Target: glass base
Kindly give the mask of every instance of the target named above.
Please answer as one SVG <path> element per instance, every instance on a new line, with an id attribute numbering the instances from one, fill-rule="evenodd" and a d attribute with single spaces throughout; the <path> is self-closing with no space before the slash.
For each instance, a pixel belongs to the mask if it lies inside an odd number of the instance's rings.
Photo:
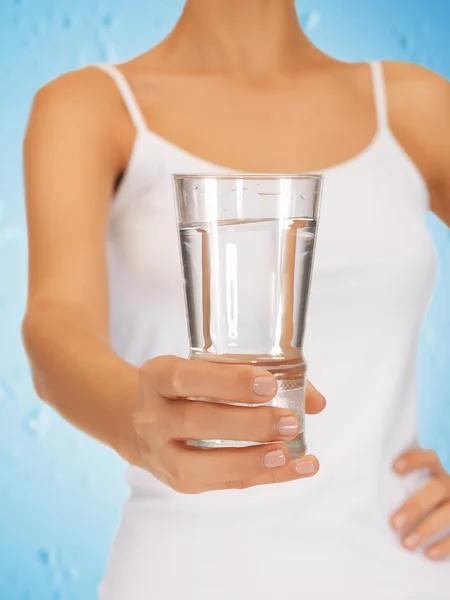
<path id="1" fill-rule="evenodd" d="M 240 441 L 224 440 L 191 440 L 187 442 L 187 445 L 205 450 L 231 448 L 243 448 L 258 445 L 265 445 L 260 443 Z M 291 455 L 291 459 L 299 458 L 305 454 L 307 449 L 305 441 L 305 437 L 302 431 L 295 439 L 289 442 L 284 442 L 284 445 L 288 447 Z"/>

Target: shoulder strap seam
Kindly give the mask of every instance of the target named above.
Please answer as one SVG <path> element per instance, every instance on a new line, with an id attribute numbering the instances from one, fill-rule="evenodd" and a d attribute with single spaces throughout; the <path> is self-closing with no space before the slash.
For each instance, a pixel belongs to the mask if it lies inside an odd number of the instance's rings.
<path id="1" fill-rule="evenodd" d="M 110 64 L 97 64 L 93 66 L 108 74 L 115 83 L 132 122 L 138 132 L 147 129 L 147 124 L 142 112 L 138 104 L 135 96 L 128 81 L 118 68 Z"/>

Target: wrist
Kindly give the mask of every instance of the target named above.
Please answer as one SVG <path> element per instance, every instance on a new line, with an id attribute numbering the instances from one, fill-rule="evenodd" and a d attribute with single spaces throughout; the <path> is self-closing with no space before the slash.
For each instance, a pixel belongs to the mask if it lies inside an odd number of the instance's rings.
<path id="1" fill-rule="evenodd" d="M 112 440 L 110 445 L 115 452 L 131 465 L 136 466 L 143 467 L 144 465 L 140 452 L 138 442 L 137 435 L 133 425 L 133 414 L 138 403 L 139 399 L 139 369 L 130 365 L 127 365 L 119 383 L 118 388 L 120 399 L 119 404 L 120 408 L 113 413 L 114 423 Z"/>

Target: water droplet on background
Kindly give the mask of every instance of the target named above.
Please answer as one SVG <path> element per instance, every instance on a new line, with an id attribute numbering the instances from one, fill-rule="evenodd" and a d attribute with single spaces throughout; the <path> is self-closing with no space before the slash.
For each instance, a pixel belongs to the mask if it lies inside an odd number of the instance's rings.
<path id="1" fill-rule="evenodd" d="M 399 46 L 403 49 L 409 49 L 410 47 L 410 41 L 408 37 L 406 36 L 402 36 L 399 40 Z"/>
<path id="2" fill-rule="evenodd" d="M 99 51 L 100 62 L 113 63 L 117 62 L 117 58 L 115 49 L 114 45 L 110 42 L 102 38 L 102 35 L 98 36 Z"/>
<path id="3" fill-rule="evenodd" d="M 79 576 L 77 568 L 73 566 L 66 568 L 64 572 L 65 579 L 68 581 L 77 581 Z"/>
<path id="4" fill-rule="evenodd" d="M 44 547 L 39 549 L 37 554 L 39 560 L 42 564 L 51 568 L 56 565 L 56 557 L 55 553 L 48 549 Z"/>
<path id="5" fill-rule="evenodd" d="M 17 393 L 13 386 L 9 383 L 7 379 L 1 376 L 0 381 L 0 403 L 8 401 L 16 405 L 17 399 Z"/>
<path id="6" fill-rule="evenodd" d="M 95 479 L 95 475 L 94 471 L 90 470 L 87 470 L 83 472 L 82 479 L 83 483 L 88 484 L 92 483 Z"/>
<path id="7" fill-rule="evenodd" d="M 101 21 L 102 26 L 107 29 L 111 28 L 115 26 L 116 21 L 114 16 L 110 14 L 105 14 L 107 15 L 104 15 Z"/>
<path id="8" fill-rule="evenodd" d="M 45 407 L 37 407 L 31 411 L 28 415 L 25 420 L 25 427 L 28 432 L 30 436 L 35 437 L 38 439 L 42 439 L 48 433 L 50 421 L 49 412 Z"/>
<path id="9" fill-rule="evenodd" d="M 63 29 L 68 30 L 72 29 L 73 21 L 71 17 L 72 16 L 67 15 L 63 17 L 62 21 L 62 25 Z"/>
<path id="10" fill-rule="evenodd" d="M 300 21 L 302 26 L 307 33 L 310 33 L 316 30 L 319 26 L 322 20 L 321 14 L 317 11 L 314 10 L 308 13 L 304 13 L 300 15 Z"/>

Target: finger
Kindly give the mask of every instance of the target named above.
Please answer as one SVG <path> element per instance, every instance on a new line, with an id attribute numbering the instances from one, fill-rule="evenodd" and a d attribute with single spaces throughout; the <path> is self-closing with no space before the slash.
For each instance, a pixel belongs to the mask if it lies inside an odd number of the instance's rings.
<path id="1" fill-rule="evenodd" d="M 306 395 L 305 399 L 306 405 L 306 413 L 311 414 L 317 414 L 321 412 L 326 406 L 326 400 L 324 396 L 316 389 L 312 383 L 308 379 L 306 387 Z"/>
<path id="2" fill-rule="evenodd" d="M 310 476 L 316 473 L 319 467 L 317 458 L 309 456 L 303 457 L 299 460 L 290 462 L 289 451 L 287 447 L 280 444 L 261 445 L 238 449 L 234 448 L 211 450 L 202 450 L 175 443 L 171 443 L 164 453 L 165 469 L 168 475 L 169 484 L 176 490 L 185 493 L 197 493 L 210 490 L 231 489 L 241 489 L 264 484 L 278 483 Z"/>
<path id="3" fill-rule="evenodd" d="M 222 404 L 187 400 L 182 400 L 175 402 L 168 401 L 162 421 L 167 424 L 167 437 L 177 440 L 200 440 L 217 439 L 264 442 L 284 441 L 295 438 L 300 429 L 300 423 L 298 417 L 286 409 L 256 406 L 251 408 L 232 406 Z"/>
<path id="4" fill-rule="evenodd" d="M 435 536 L 441 533 L 442 534 L 450 525 L 450 502 L 447 503 L 438 508 L 433 511 L 403 538 L 403 545 L 410 550 L 414 550 L 430 541 Z"/>
<path id="5" fill-rule="evenodd" d="M 409 450 L 398 457 L 393 466 L 394 470 L 399 474 L 406 474 L 421 468 L 429 468 L 434 475 L 441 475 L 444 471 L 442 464 L 436 452 L 432 450 L 426 450 L 418 448 L 418 449 Z"/>
<path id="6" fill-rule="evenodd" d="M 267 474 L 265 473 L 255 477 L 249 481 L 238 481 L 234 487 L 246 487 L 263 485 L 277 483 L 281 483 L 293 480 L 308 478 L 316 474 L 320 467 L 317 458 L 311 455 L 307 455 L 290 463 L 286 469 L 274 469 L 269 473 L 270 477 L 270 481 L 267 481 Z"/>
<path id="7" fill-rule="evenodd" d="M 450 557 L 450 535 L 441 540 L 436 544 L 429 547 L 426 552 L 427 555 L 430 559 L 439 561 Z"/>
<path id="8" fill-rule="evenodd" d="M 261 368 L 248 365 L 232 365 L 220 364 L 204 360 L 189 360 L 171 356 L 163 356 L 149 361 L 141 370 L 141 376 L 145 382 L 155 385 L 159 394 L 168 398 L 206 397 L 227 402 L 252 403 L 266 403 L 276 395 L 277 383 L 273 375 Z"/>
<path id="9" fill-rule="evenodd" d="M 410 497 L 396 513 L 391 518 L 392 527 L 398 531 L 404 531 L 426 516 L 429 512 L 447 499 L 448 495 L 448 491 L 445 484 L 441 478 L 432 478 L 426 486 Z"/>

